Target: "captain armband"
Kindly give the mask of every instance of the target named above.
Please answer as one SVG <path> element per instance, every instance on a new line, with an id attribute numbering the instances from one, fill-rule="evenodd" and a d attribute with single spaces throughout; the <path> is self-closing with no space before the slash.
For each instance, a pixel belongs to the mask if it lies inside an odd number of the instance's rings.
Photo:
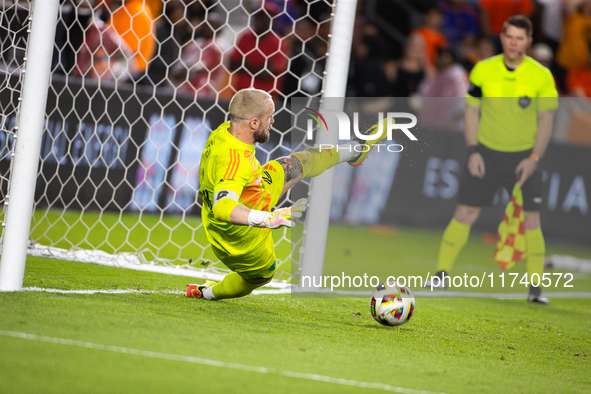
<path id="1" fill-rule="evenodd" d="M 226 190 L 220 190 L 214 194 L 213 208 L 213 212 L 215 219 L 223 221 L 230 222 L 230 217 L 231 213 L 236 206 L 239 205 L 239 197 L 235 192 Z"/>

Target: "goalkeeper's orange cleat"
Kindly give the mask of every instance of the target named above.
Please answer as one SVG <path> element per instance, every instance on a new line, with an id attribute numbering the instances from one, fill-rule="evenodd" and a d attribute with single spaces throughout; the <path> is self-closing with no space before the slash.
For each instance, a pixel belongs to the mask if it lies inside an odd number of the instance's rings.
<path id="1" fill-rule="evenodd" d="M 202 298 L 203 296 L 203 291 L 205 288 L 214 286 L 216 283 L 212 281 L 206 281 L 205 283 L 198 285 L 200 284 L 187 284 L 186 298 L 187 297 L 191 297 Z"/>
<path id="2" fill-rule="evenodd" d="M 363 147 L 363 151 L 355 158 L 348 161 L 349 164 L 354 167 L 362 165 L 363 161 L 368 157 L 369 153 L 373 148 L 373 147 L 381 142 L 387 138 L 387 131 L 388 119 L 387 117 L 382 120 L 382 130 L 381 134 L 378 138 L 371 140 L 363 140 L 357 137 L 356 139 Z M 368 129 L 361 133 L 366 136 L 375 135 L 379 132 L 379 123 L 376 123 Z"/>

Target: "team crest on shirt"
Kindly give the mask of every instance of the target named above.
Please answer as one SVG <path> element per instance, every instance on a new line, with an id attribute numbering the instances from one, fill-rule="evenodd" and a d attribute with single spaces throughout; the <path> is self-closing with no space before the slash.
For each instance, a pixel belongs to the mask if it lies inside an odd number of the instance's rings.
<path id="1" fill-rule="evenodd" d="M 531 101 L 531 98 L 524 96 L 525 97 L 520 97 L 518 102 L 521 108 L 525 109 L 526 107 L 530 105 Z"/>

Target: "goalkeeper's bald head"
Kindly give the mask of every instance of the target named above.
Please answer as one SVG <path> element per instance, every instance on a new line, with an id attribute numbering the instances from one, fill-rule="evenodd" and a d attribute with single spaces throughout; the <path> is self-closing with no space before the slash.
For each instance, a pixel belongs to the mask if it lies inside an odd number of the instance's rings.
<path id="1" fill-rule="evenodd" d="M 271 95 L 265 91 L 258 89 L 249 88 L 238 91 L 232 98 L 229 105 L 230 121 L 247 120 L 262 117 L 268 110 L 267 101 L 273 99 Z"/>

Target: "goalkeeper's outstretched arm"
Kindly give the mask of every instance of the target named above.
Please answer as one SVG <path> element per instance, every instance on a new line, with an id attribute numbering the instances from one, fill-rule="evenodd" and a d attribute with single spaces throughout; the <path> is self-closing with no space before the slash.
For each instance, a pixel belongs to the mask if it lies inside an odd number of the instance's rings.
<path id="1" fill-rule="evenodd" d="M 289 227 L 295 227 L 296 222 L 292 219 L 300 218 L 306 209 L 307 203 L 307 199 L 303 198 L 295 202 L 292 206 L 278 209 L 268 212 L 250 209 L 232 198 L 232 196 L 226 196 L 215 202 L 213 209 L 214 217 L 219 220 L 229 222 L 233 224 L 255 227 L 277 228 L 282 226 Z"/>

